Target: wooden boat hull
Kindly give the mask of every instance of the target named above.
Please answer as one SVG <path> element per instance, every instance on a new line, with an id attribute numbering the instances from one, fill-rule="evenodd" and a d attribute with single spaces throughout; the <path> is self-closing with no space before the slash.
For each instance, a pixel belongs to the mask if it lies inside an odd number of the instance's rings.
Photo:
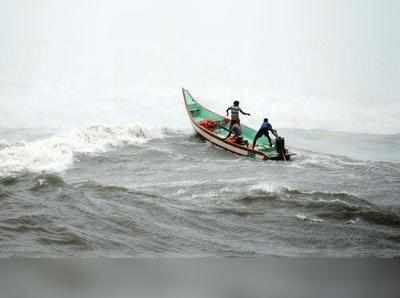
<path id="1" fill-rule="evenodd" d="M 228 134 L 229 122 L 225 117 L 211 111 L 199 104 L 191 95 L 188 90 L 182 89 L 186 110 L 192 125 L 196 133 L 211 143 L 226 150 L 239 155 L 264 160 L 290 160 L 290 155 L 286 150 L 279 152 L 273 147 L 266 146 L 266 142 L 260 138 L 260 142 L 254 151 L 251 147 L 256 131 L 244 125 L 241 125 L 244 142 L 248 144 L 238 144 L 224 138 Z M 217 127 L 214 129 L 202 125 L 204 120 L 213 123 L 217 123 Z"/>

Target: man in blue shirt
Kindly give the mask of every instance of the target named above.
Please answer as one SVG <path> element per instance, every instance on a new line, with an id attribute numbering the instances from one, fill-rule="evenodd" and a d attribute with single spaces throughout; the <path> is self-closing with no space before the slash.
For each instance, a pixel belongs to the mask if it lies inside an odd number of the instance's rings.
<path id="1" fill-rule="evenodd" d="M 254 139 L 252 148 L 254 150 L 256 143 L 259 137 L 266 136 L 269 142 L 270 146 L 271 148 L 272 146 L 272 144 L 271 139 L 269 135 L 269 131 L 271 131 L 274 136 L 277 137 L 278 137 L 277 131 L 273 129 L 271 124 L 269 123 L 267 118 L 265 118 L 263 123 L 256 135 Z"/>

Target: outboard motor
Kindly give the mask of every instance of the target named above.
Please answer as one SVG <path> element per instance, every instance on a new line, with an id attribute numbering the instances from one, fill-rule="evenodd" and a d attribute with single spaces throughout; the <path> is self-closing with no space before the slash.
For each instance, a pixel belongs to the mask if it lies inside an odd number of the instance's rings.
<path id="1" fill-rule="evenodd" d="M 275 143 L 276 149 L 280 156 L 282 160 L 286 160 L 287 159 L 286 156 L 287 150 L 285 148 L 285 139 L 282 137 L 278 136 Z"/>

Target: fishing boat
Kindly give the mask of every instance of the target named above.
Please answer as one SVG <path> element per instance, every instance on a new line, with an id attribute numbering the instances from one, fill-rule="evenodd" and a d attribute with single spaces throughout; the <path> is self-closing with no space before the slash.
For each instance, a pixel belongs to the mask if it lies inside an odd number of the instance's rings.
<path id="1" fill-rule="evenodd" d="M 190 93 L 189 91 L 183 88 L 182 90 L 186 109 L 192 125 L 195 131 L 202 137 L 211 143 L 226 150 L 239 155 L 264 160 L 283 160 L 288 161 L 293 154 L 288 152 L 288 151 L 285 147 L 285 141 L 283 137 L 278 136 L 275 141 L 272 147 L 269 146 L 268 140 L 264 137 L 259 138 L 255 148 L 252 148 L 252 144 L 257 131 L 242 124 L 241 127 L 242 134 L 240 139 L 233 137 L 227 138 L 230 126 L 230 119 L 214 112 L 206 108 L 197 102 Z"/>

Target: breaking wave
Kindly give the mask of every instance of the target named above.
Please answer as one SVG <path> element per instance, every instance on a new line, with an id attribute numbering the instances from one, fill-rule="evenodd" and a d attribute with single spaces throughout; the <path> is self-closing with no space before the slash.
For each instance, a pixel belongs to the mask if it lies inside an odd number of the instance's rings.
<path id="1" fill-rule="evenodd" d="M 144 143 L 153 138 L 161 137 L 161 131 L 151 131 L 136 124 L 124 126 L 108 126 L 98 125 L 54 135 L 48 138 L 27 142 L 19 142 L 14 144 L 10 144 L 2 141 L 0 149 L 0 176 L 7 176 L 26 171 L 31 172 L 40 172 L 45 171 L 54 172 L 58 172 L 68 169 L 74 162 L 77 154 L 93 154 L 105 152 L 121 146 L 130 145 L 139 145 Z"/>

